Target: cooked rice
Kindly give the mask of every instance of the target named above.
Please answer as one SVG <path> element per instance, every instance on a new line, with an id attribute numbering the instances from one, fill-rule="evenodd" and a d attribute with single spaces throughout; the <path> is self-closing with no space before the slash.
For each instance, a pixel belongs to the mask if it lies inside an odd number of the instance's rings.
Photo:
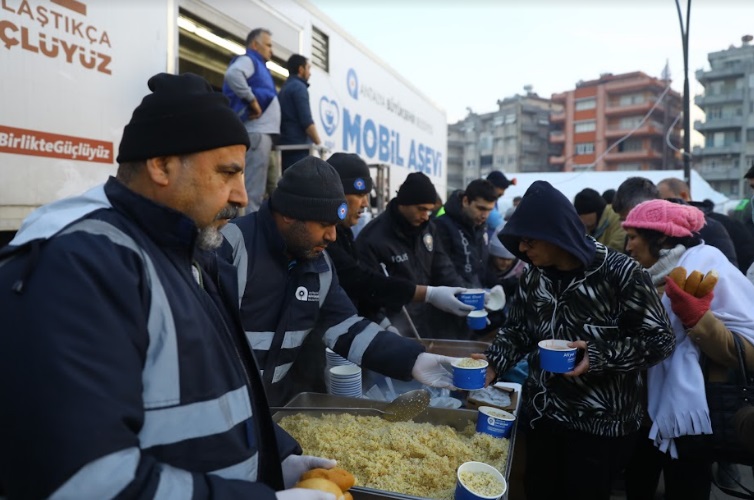
<path id="1" fill-rule="evenodd" d="M 389 422 L 379 417 L 344 414 L 329 414 L 318 417 L 302 414 L 296 414 L 282 419 L 279 424 L 299 441 L 305 454 L 337 459 L 339 466 L 354 474 L 357 479 L 357 485 L 426 498 L 453 500 L 456 479 L 456 470 L 463 462 L 478 461 L 486 463 L 500 470 L 504 470 L 508 455 L 508 440 L 495 438 L 489 435 L 476 432 L 472 422 L 461 433 L 449 426 L 410 422 Z"/>
<path id="2" fill-rule="evenodd" d="M 469 358 L 463 358 L 462 360 L 456 363 L 455 367 L 468 368 L 480 368 L 486 366 L 487 362 L 485 360 Z"/>
<path id="3" fill-rule="evenodd" d="M 486 472 L 467 472 L 460 472 L 460 479 L 464 486 L 474 494 L 487 497 L 497 496 L 501 496 L 503 492 L 503 485 L 493 474 Z"/>

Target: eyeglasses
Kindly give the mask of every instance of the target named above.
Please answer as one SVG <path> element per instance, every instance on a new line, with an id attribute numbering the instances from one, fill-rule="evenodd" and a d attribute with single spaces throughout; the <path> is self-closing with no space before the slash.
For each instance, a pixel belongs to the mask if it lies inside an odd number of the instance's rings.
<path id="1" fill-rule="evenodd" d="M 535 247 L 534 246 L 537 241 L 538 240 L 527 238 L 520 238 L 520 243 L 531 249 Z"/>

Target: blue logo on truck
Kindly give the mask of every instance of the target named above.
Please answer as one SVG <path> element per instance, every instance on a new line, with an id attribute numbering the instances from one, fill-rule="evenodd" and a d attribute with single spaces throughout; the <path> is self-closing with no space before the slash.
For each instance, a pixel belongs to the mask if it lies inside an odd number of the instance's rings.
<path id="1" fill-rule="evenodd" d="M 334 133 L 338 126 L 340 113 L 338 104 L 335 100 L 331 100 L 324 96 L 319 100 L 319 113 L 321 122 L 326 133 L 330 136 Z"/>
<path id="2" fill-rule="evenodd" d="M 350 96 L 354 99 L 358 99 L 358 78 L 356 73 L 354 69 L 350 68 L 347 73 L 347 90 Z"/>

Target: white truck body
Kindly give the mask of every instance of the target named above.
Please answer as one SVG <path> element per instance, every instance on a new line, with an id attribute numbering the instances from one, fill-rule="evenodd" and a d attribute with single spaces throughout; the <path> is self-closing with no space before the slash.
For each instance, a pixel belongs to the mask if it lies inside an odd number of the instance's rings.
<path id="1" fill-rule="evenodd" d="M 312 114 L 327 149 L 357 153 L 370 163 L 390 165 L 390 193 L 392 197 L 408 173 L 420 170 L 431 177 L 439 193 L 445 193 L 446 114 L 395 72 L 305 0 L 153 0 L 121 1 L 93 0 L 0 0 L 0 128 L 0 231 L 14 231 L 32 210 L 51 201 L 82 192 L 115 174 L 117 152 L 124 124 L 147 91 L 147 78 L 159 72 L 180 73 L 183 55 L 179 18 L 186 13 L 203 25 L 217 27 L 241 41 L 252 28 L 263 27 L 272 31 L 275 53 L 285 59 L 295 52 L 311 58 L 313 28 L 328 36 L 328 71 L 313 65 L 309 89 Z M 216 72 L 227 65 L 231 55 L 206 63 Z"/>

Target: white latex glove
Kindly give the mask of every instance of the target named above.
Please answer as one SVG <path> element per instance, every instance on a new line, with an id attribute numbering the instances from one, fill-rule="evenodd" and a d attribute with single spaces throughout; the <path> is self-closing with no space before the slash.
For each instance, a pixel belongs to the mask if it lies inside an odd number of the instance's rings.
<path id="1" fill-rule="evenodd" d="M 333 494 L 318 490 L 299 488 L 295 488 L 282 491 L 276 492 L 276 500 L 338 500 Z"/>
<path id="2" fill-rule="evenodd" d="M 464 317 L 475 308 L 473 306 L 463 303 L 455 295 L 465 292 L 465 288 L 458 287 L 436 286 L 427 286 L 425 300 L 425 302 L 430 304 L 439 309 L 445 312 Z"/>
<path id="3" fill-rule="evenodd" d="M 460 358 L 451 357 L 423 352 L 418 356 L 411 373 L 413 378 L 425 385 L 433 387 L 455 389 L 452 383 L 452 372 L 443 365 L 449 365 Z"/>
<path id="4" fill-rule="evenodd" d="M 484 300 L 485 308 L 490 311 L 495 311 L 502 310 L 506 303 L 506 296 L 504 291 L 501 285 L 496 285 L 488 292 L 485 291 L 485 295 Z"/>
<path id="5" fill-rule="evenodd" d="M 303 455 L 290 455 L 281 463 L 285 488 L 290 488 L 299 481 L 300 477 L 306 472 L 312 469 L 317 468 L 331 469 L 338 463 L 334 460 L 313 456 Z"/>

